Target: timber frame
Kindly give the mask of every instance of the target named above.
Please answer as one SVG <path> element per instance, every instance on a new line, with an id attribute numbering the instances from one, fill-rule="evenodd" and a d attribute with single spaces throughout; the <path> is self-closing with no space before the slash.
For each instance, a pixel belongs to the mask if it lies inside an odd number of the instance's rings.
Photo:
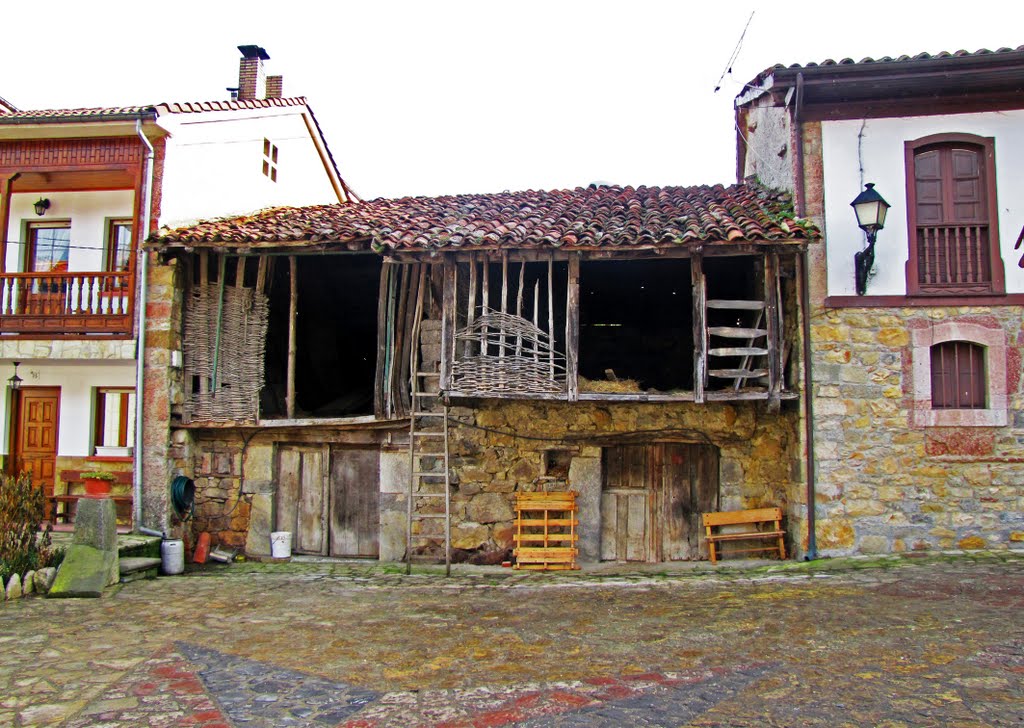
<path id="1" fill-rule="evenodd" d="M 421 338 L 421 324 L 432 319 L 441 329 L 435 359 L 425 358 L 440 374 L 440 388 L 450 402 L 484 398 L 561 401 L 680 402 L 764 401 L 773 412 L 783 400 L 798 399 L 798 393 L 787 384 L 787 367 L 797 336 L 801 295 L 798 261 L 806 246 L 797 241 L 771 245 L 713 243 L 702 247 L 633 250 L 491 249 L 423 254 L 400 253 L 385 257 L 381 268 L 377 309 L 377 345 L 372 416 L 334 418 L 347 422 L 394 420 L 410 416 L 410 354 L 417 341 L 425 353 L 431 345 Z M 300 248 L 284 245 L 278 248 L 201 250 L 185 256 L 190 261 L 192 286 L 207 284 L 218 303 L 206 307 L 208 320 L 211 370 L 185 386 L 185 427 L 327 423 L 296 412 L 296 314 L 303 283 L 298 277 L 297 257 L 332 254 L 376 255 L 322 246 Z M 690 386 L 669 391 L 580 391 L 580 263 L 670 259 L 689 263 L 692 310 L 693 377 Z M 286 266 L 289 283 L 286 411 L 283 418 L 262 418 L 257 390 L 240 403 L 237 396 L 223 407 L 210 406 L 210 395 L 223 385 L 224 341 L 239 337 L 239 331 L 225 331 L 226 286 L 253 292 L 245 299 L 248 310 L 269 292 L 268 278 L 275 264 Z M 745 300 L 720 299 L 708 291 L 707 266 L 730 257 L 756 267 L 757 290 Z M 709 316 L 721 311 L 756 314 L 758 323 L 732 327 L 709 324 Z M 263 361 L 240 362 L 251 377 L 263 373 Z M 187 403 L 192 392 L 207 399 L 202 415 Z M 256 346 L 249 354 L 261 360 L 264 348 Z M 186 321 L 191 298 L 186 294 Z M 724 356 L 729 363 L 715 367 Z"/>

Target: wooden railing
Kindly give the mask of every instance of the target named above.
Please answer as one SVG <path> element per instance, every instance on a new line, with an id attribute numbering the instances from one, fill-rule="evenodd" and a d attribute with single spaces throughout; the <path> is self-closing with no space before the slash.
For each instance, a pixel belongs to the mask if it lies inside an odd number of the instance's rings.
<path id="1" fill-rule="evenodd" d="M 0 332 L 53 335 L 91 333 L 130 333 L 132 329 L 134 282 L 131 273 L 97 272 L 50 272 L 46 273 L 0 273 Z"/>
<path id="2" fill-rule="evenodd" d="M 988 288 L 991 284 L 990 248 L 987 225 L 953 225 L 947 226 L 918 226 L 917 254 L 918 282 L 922 289 L 933 288 L 943 290 L 975 290 Z"/>

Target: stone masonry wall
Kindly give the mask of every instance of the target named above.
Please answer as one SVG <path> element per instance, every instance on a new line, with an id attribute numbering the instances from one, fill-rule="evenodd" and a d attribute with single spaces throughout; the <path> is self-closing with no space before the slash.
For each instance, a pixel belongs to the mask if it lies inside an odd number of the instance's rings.
<path id="1" fill-rule="evenodd" d="M 964 308 L 862 309 L 832 309 L 816 314 L 812 327 L 815 386 L 815 448 L 817 463 L 818 548 L 825 555 L 959 548 L 1005 548 L 1024 539 L 1024 398 L 1021 388 L 1021 361 L 1024 338 L 1020 307 Z M 1006 333 L 1007 425 L 983 427 L 926 427 L 914 423 L 913 332 L 947 322 L 977 325 Z M 1002 373 L 997 362 L 990 371 Z"/>

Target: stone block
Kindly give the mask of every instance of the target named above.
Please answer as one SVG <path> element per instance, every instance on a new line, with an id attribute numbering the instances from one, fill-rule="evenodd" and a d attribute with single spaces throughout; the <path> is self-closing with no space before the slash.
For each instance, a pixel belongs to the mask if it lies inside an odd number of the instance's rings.
<path id="1" fill-rule="evenodd" d="M 510 498 L 498 493 L 483 493 L 472 498 L 467 505 L 467 519 L 482 524 L 514 520 L 514 515 Z"/>
<path id="2" fill-rule="evenodd" d="M 964 538 L 957 542 L 958 548 L 965 550 L 977 550 L 986 548 L 987 545 L 984 539 L 976 535 Z"/>
<path id="3" fill-rule="evenodd" d="M 490 539 L 490 529 L 482 525 L 468 522 L 460 524 L 452 529 L 452 547 L 457 549 L 470 550 L 474 550 L 478 549 L 487 543 Z"/>
<path id="4" fill-rule="evenodd" d="M 859 552 L 867 554 L 876 554 L 889 553 L 892 551 L 888 539 L 882 536 L 876 535 L 869 535 L 861 538 L 859 546 Z"/>
<path id="5" fill-rule="evenodd" d="M 5 598 L 8 600 L 16 599 L 22 597 L 23 592 L 20 574 L 13 574 L 9 579 L 5 588 Z"/>
<path id="6" fill-rule="evenodd" d="M 116 513 L 114 502 L 108 498 L 99 499 L 91 498 L 83 498 L 78 501 L 76 513 L 73 544 L 89 546 L 99 550 L 112 550 L 116 553 L 117 547 L 116 524 Z"/>
<path id="7" fill-rule="evenodd" d="M 256 556 L 269 556 L 271 552 L 270 533 L 274 530 L 272 517 L 273 513 L 273 495 L 269 493 L 253 494 L 250 509 L 244 549 L 246 554 Z"/>
<path id="8" fill-rule="evenodd" d="M 80 543 L 73 543 L 68 549 L 51 588 L 48 594 L 49 598 L 91 598 L 100 597 L 104 588 L 117 583 L 119 576 L 118 554 L 116 549 L 104 550 Z"/>
<path id="9" fill-rule="evenodd" d="M 410 475 L 410 465 L 408 451 L 382 451 L 379 458 L 380 466 L 380 478 L 379 485 L 381 493 L 402 494 L 407 493 Z"/>
<path id="10" fill-rule="evenodd" d="M 890 328 L 882 328 L 878 333 L 878 340 L 880 344 L 891 348 L 906 347 L 910 341 L 910 336 L 908 331 L 903 328 L 892 327 Z"/>
<path id="11" fill-rule="evenodd" d="M 574 457 L 570 463 L 568 483 L 570 488 L 577 492 L 577 517 L 579 521 L 578 534 L 579 560 L 586 562 L 597 562 L 600 558 L 600 507 L 602 471 L 600 457 Z"/>

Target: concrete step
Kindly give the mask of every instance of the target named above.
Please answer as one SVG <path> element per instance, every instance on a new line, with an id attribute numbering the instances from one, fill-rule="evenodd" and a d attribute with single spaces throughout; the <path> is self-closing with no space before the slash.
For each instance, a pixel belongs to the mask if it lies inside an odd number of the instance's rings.
<path id="1" fill-rule="evenodd" d="M 161 559 L 155 558 L 137 557 L 119 558 L 120 582 L 125 583 L 141 579 L 151 579 L 157 577 L 159 568 L 161 564 Z"/>

